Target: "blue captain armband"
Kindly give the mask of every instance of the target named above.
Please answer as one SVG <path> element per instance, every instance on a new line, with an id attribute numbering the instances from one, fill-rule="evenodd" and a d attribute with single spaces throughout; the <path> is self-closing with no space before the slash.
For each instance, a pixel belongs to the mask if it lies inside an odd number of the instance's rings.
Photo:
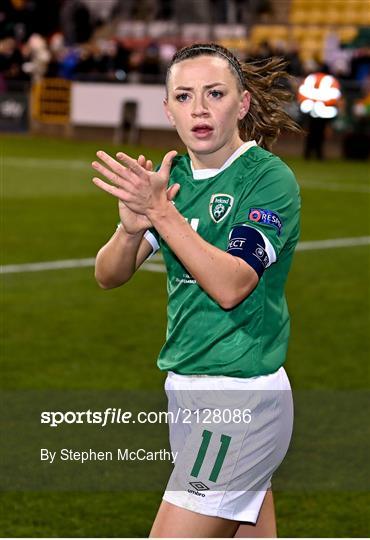
<path id="1" fill-rule="evenodd" d="M 274 248 L 266 236 L 254 227 L 244 225 L 233 227 L 230 234 L 227 251 L 231 255 L 239 257 L 249 264 L 256 272 L 260 279 L 266 268 L 276 261 L 276 256 Z"/>

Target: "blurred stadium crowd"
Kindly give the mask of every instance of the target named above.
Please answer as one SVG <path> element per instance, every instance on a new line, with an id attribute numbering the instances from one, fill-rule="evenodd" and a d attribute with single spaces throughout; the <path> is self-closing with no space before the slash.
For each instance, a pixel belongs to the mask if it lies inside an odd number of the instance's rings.
<path id="1" fill-rule="evenodd" d="M 189 2 L 162 0 L 144 0 L 137 2 L 126 0 L 106 0 L 99 2 L 87 0 L 2 0 L 0 10 L 0 84 L 2 88 L 12 86 L 13 81 L 44 77 L 62 77 L 67 79 L 162 83 L 168 62 L 178 47 L 192 41 L 219 41 L 235 50 L 241 60 L 261 59 L 276 55 L 284 57 L 288 60 L 288 72 L 298 77 L 315 71 L 323 71 L 366 86 L 370 71 L 370 28 L 362 25 L 312 25 L 308 11 L 305 24 L 275 24 L 274 0 L 218 0 L 212 4 L 207 0 Z M 295 18 L 294 3 L 301 0 L 292 0 L 285 13 L 281 8 L 284 2 L 277 2 L 280 18 Z M 361 0 L 365 4 L 370 8 L 368 0 Z"/>
<path id="2" fill-rule="evenodd" d="M 93 0 L 0 0 L 0 92 L 23 90 L 35 82 L 47 77 L 56 77 L 68 80 L 163 84 L 168 63 L 178 48 L 191 42 L 215 41 L 232 49 L 240 60 L 261 60 L 275 55 L 286 58 L 288 72 L 299 80 L 313 72 L 330 73 L 340 80 L 346 104 L 346 117 L 351 121 L 365 117 L 368 125 L 370 116 L 370 0 L 105 0 L 100 2 Z"/>

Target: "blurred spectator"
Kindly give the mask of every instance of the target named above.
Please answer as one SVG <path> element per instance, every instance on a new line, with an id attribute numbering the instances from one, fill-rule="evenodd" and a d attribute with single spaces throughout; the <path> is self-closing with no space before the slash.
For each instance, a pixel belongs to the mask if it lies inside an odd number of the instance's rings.
<path id="1" fill-rule="evenodd" d="M 174 4 L 174 15 L 175 19 L 179 24 L 190 23 L 194 23 L 195 20 L 199 23 L 203 23 L 212 22 L 212 10 L 210 0 L 202 0 L 201 2 L 197 0 L 177 0 Z"/>
<path id="2" fill-rule="evenodd" d="M 108 40 L 101 42 L 101 48 L 103 52 L 103 55 L 100 60 L 100 67 L 101 73 L 105 73 L 110 80 L 118 80 L 123 81 L 126 79 L 129 68 L 129 56 L 130 52 L 121 44 L 114 40 Z"/>
<path id="3" fill-rule="evenodd" d="M 369 46 L 358 49 L 353 52 L 351 63 L 351 78 L 360 82 L 365 81 L 370 74 L 370 43 Z"/>
<path id="4" fill-rule="evenodd" d="M 155 82 L 160 74 L 161 71 L 160 66 L 159 48 L 155 43 L 151 43 L 146 49 L 142 60 L 139 67 L 139 72 L 142 76 L 141 78 L 143 82 Z"/>
<path id="5" fill-rule="evenodd" d="M 266 60 L 272 56 L 273 56 L 273 52 L 272 45 L 266 41 L 264 41 L 259 45 L 251 48 L 249 54 L 245 60 L 246 61 L 259 61 Z"/>
<path id="6" fill-rule="evenodd" d="M 23 53 L 26 60 L 22 67 L 23 71 L 31 76 L 33 81 L 39 81 L 46 73 L 51 56 L 46 40 L 40 34 L 32 34 L 23 49 Z"/>
<path id="7" fill-rule="evenodd" d="M 32 34 L 37 33 L 44 36 L 48 36 L 57 30 L 59 25 L 59 11 L 62 4 L 63 0 L 1 0 L 0 5 L 0 38 L 12 36 L 19 41 L 26 41 Z"/>
<path id="8" fill-rule="evenodd" d="M 64 3 L 60 12 L 60 22 L 66 45 L 73 45 L 77 43 L 84 43 L 88 41 L 92 34 L 92 30 L 91 19 L 89 10 L 81 0 L 69 0 Z"/>
<path id="9" fill-rule="evenodd" d="M 15 39 L 11 37 L 8 37 L 0 41 L 0 72 L 2 75 L 3 81 L 18 80 L 23 78 L 24 76 L 22 69 L 23 57 L 20 50 L 18 48 Z"/>
<path id="10" fill-rule="evenodd" d="M 122 10 L 128 6 L 133 3 L 134 0 L 124 0 L 124 3 L 120 0 L 103 0 L 99 1 L 95 0 L 80 0 L 88 9 L 91 17 L 95 24 L 99 25 L 109 21 L 116 15 L 121 12 L 122 14 Z"/>
<path id="11" fill-rule="evenodd" d="M 64 48 L 63 54 L 59 58 L 58 73 L 58 77 L 66 79 L 74 79 L 77 67 L 79 61 L 80 53 L 79 48 L 75 47 Z"/>
<path id="12" fill-rule="evenodd" d="M 173 0 L 162 0 L 159 5 L 158 18 L 160 20 L 165 20 L 167 21 L 173 19 L 173 13 L 174 7 Z"/>
<path id="13" fill-rule="evenodd" d="M 361 91 L 362 97 L 355 101 L 353 109 L 354 115 L 358 118 L 366 118 L 370 121 L 370 75 L 369 73 L 362 82 Z"/>
<path id="14" fill-rule="evenodd" d="M 307 130 L 307 135 L 305 140 L 304 153 L 304 158 L 307 160 L 314 156 L 319 160 L 324 160 L 324 153 L 323 153 L 325 138 L 326 131 L 329 120 L 324 118 L 314 117 L 310 115 L 306 115 L 306 121 L 304 125 Z"/>
<path id="15" fill-rule="evenodd" d="M 348 126 L 343 141 L 343 153 L 345 158 L 350 159 L 361 159 L 365 160 L 369 158 L 370 152 L 370 75 L 368 75 L 362 80 L 361 89 L 362 96 L 353 102 L 348 119 L 347 118 Z"/>
<path id="16" fill-rule="evenodd" d="M 287 50 L 285 54 L 285 58 L 288 62 L 286 70 L 291 75 L 297 77 L 301 77 L 303 74 L 303 67 L 299 55 L 299 47 L 297 43 L 293 42 L 288 44 Z"/>
<path id="17" fill-rule="evenodd" d="M 328 70 L 334 75 L 341 77 L 345 77 L 349 75 L 350 71 L 351 52 L 347 49 L 344 49 L 336 32 L 332 31 L 327 36 L 325 40 L 323 53 L 324 61 L 328 67 Z"/>

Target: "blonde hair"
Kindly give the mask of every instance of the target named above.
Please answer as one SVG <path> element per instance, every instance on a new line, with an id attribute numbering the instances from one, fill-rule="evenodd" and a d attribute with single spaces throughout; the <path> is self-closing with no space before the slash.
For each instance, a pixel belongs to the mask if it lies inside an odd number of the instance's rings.
<path id="1" fill-rule="evenodd" d="M 184 60 L 206 55 L 218 56 L 227 60 L 229 68 L 235 76 L 238 87 L 240 91 L 248 90 L 251 99 L 249 110 L 245 117 L 238 124 L 240 137 L 244 140 L 256 140 L 259 145 L 267 150 L 271 150 L 273 144 L 277 139 L 282 128 L 295 132 L 301 132 L 300 128 L 289 115 L 283 107 L 293 99 L 292 92 L 281 84 L 283 80 L 287 81 L 292 78 L 284 70 L 287 64 L 282 58 L 271 58 L 262 62 L 240 63 L 231 51 L 217 44 L 210 43 L 206 44 L 196 44 L 183 48 L 176 52 L 167 70 L 166 82 L 167 86 L 172 66 Z"/>

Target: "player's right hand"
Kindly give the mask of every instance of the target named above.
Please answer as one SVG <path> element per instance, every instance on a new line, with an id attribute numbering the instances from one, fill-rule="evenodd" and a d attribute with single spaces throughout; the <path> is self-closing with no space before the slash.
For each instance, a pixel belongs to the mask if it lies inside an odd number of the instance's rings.
<path id="1" fill-rule="evenodd" d="M 144 215 L 135 213 L 127 207 L 123 201 L 119 200 L 119 216 L 124 230 L 129 234 L 137 234 L 145 231 L 152 227 L 152 224 L 148 218 Z M 145 168 L 146 170 L 151 171 L 153 170 L 153 164 L 151 160 L 147 160 L 144 155 L 140 155 L 137 160 L 138 164 Z M 179 190 L 180 186 L 176 184 L 167 189 L 167 196 L 168 200 L 173 200 Z"/>

